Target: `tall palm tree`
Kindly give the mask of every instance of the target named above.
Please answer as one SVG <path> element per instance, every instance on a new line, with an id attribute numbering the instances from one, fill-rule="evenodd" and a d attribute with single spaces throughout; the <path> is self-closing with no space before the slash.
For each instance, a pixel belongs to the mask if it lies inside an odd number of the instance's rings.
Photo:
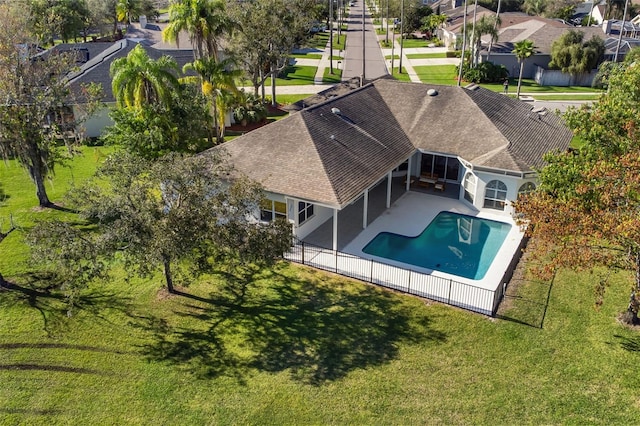
<path id="1" fill-rule="evenodd" d="M 219 62 L 214 58 L 201 58 L 187 64 L 183 67 L 183 72 L 193 71 L 198 74 L 198 77 L 185 77 L 181 81 L 189 82 L 200 81 L 202 93 L 210 100 L 210 107 L 212 111 L 213 122 L 216 133 L 217 142 L 223 142 L 224 138 L 225 120 L 224 120 L 226 112 L 233 98 L 240 93 L 235 84 L 235 79 L 241 75 L 241 71 L 234 70 L 230 70 L 232 63 L 228 60 L 224 60 Z"/>
<path id="2" fill-rule="evenodd" d="M 231 32 L 235 25 L 234 21 L 227 14 L 224 0 L 185 0 L 172 2 L 169 8 L 169 23 L 163 31 L 163 40 L 178 43 L 180 31 L 188 32 L 194 52 L 194 60 L 212 57 L 217 61 L 220 42 L 222 36 Z"/>
<path id="3" fill-rule="evenodd" d="M 179 90 L 180 84 L 175 74 L 179 71 L 176 61 L 167 56 L 162 56 L 157 61 L 150 58 L 142 46 L 138 44 L 126 57 L 115 59 L 110 68 L 112 79 L 112 89 L 118 106 L 123 106 L 141 109 L 143 105 L 158 102 L 164 103 L 170 99 L 172 91 Z"/>
<path id="4" fill-rule="evenodd" d="M 493 42 L 497 41 L 498 37 L 497 25 L 500 23 L 495 21 L 500 19 L 493 16 L 490 17 L 482 16 L 479 21 L 475 22 L 474 25 L 471 36 L 473 48 L 473 67 L 478 65 L 481 46 L 481 39 L 483 35 L 490 35 L 492 43 Z"/>
<path id="5" fill-rule="evenodd" d="M 517 97 L 519 100 L 521 86 L 521 82 L 523 71 L 524 65 L 524 61 L 531 56 L 536 51 L 532 40 L 526 39 L 515 43 L 515 47 L 512 52 L 516 57 L 520 64 L 520 68 L 517 89 Z"/>

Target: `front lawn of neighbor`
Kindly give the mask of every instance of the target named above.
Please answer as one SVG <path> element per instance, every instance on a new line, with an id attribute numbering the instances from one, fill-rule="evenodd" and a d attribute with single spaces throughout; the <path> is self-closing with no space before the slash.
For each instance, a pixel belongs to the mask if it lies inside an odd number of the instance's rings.
<path id="1" fill-rule="evenodd" d="M 338 69 L 338 68 L 334 66 L 334 74 L 329 73 L 331 72 L 330 68 L 325 68 L 324 71 L 322 83 L 337 83 L 341 82 L 342 73 L 342 69 Z"/>
<path id="2" fill-rule="evenodd" d="M 0 272 L 14 284 L 0 293 L 0 424 L 50 425 L 55 424 L 393 424 L 636 424 L 639 418 L 637 365 L 640 360 L 640 334 L 617 323 L 617 314 L 626 307 L 631 274 L 612 274 L 603 305 L 595 309 L 593 289 L 598 277 L 563 270 L 552 284 L 527 280 L 506 289 L 509 296 L 499 318 L 490 318 L 433 302 L 388 291 L 342 277 L 287 263 L 260 270 L 247 265 L 231 270 L 221 263 L 219 271 L 183 289 L 181 297 L 161 291 L 162 277 L 126 280 L 122 270 L 106 283 L 97 283 L 78 297 L 78 309 L 68 318 L 63 296 L 42 276 L 27 273 L 21 229 L 0 244 Z M 13 213 L 17 223 L 28 229 L 36 219 L 54 217 L 76 220 L 72 213 L 37 209 L 33 188 L 25 173 L 11 161 L 0 166 L 0 180 L 8 197 L 0 207 L 0 218 Z M 72 182 L 79 183 L 89 176 L 110 148 L 84 148 L 84 155 L 71 160 L 72 169 L 59 168 L 49 187 L 52 199 L 57 201 Z"/>
<path id="3" fill-rule="evenodd" d="M 423 83 L 427 83 L 447 85 L 457 85 L 456 65 L 428 65 L 426 66 L 415 66 L 414 70 Z"/>
<path id="4" fill-rule="evenodd" d="M 314 84 L 315 75 L 317 71 L 317 67 L 311 66 L 294 65 L 286 67 L 276 80 L 276 86 L 299 85 L 307 85 Z M 271 83 L 271 76 L 265 82 L 266 87 L 270 87 Z"/>

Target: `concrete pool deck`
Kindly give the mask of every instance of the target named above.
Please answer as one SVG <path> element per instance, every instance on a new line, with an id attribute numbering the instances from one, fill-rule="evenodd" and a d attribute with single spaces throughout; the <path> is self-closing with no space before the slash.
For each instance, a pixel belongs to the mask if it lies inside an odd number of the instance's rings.
<path id="1" fill-rule="evenodd" d="M 453 280 L 488 290 L 496 290 L 502 283 L 502 279 L 519 247 L 524 235 L 510 215 L 498 212 L 494 213 L 485 211 L 480 212 L 457 200 L 415 191 L 408 191 L 398 198 L 395 202 L 345 246 L 342 251 L 365 259 L 372 259 L 379 262 L 431 275 Z M 381 232 L 390 232 L 411 237 L 419 235 L 436 216 L 442 211 L 446 211 L 507 223 L 512 226 L 489 269 L 482 280 L 475 280 L 454 275 L 439 271 L 424 268 L 370 255 L 361 250 L 376 236 Z"/>

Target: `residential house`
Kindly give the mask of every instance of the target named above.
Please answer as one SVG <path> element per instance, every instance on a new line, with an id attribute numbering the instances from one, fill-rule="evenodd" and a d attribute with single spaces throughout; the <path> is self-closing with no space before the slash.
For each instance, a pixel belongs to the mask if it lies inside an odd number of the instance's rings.
<path id="1" fill-rule="evenodd" d="M 349 242 L 338 231 L 339 213 L 364 200 L 361 211 L 363 227 L 368 225 L 369 192 L 383 184 L 386 188 L 386 204 L 388 208 L 395 191 L 411 191 L 421 183 L 429 186 L 428 190 L 444 196 L 444 189 L 461 203 L 477 211 L 490 211 L 508 217 L 513 213 L 511 202 L 522 192 L 531 191 L 537 184 L 536 169 L 544 165 L 543 155 L 550 151 L 567 149 L 573 135 L 558 116 L 543 109 L 532 109 L 531 105 L 476 86 L 458 87 L 399 82 L 392 79 L 383 78 L 306 108 L 283 119 L 244 135 L 211 150 L 224 149 L 236 171 L 262 184 L 269 199 L 261 214 L 263 221 L 282 216 L 291 222 L 297 239 L 305 239 L 327 222 L 331 223 L 330 249 L 337 250 Z"/>
<path id="2" fill-rule="evenodd" d="M 112 89 L 110 70 L 111 63 L 115 60 L 126 56 L 139 43 L 125 38 L 114 43 L 110 43 L 107 48 L 96 49 L 96 55 L 90 50 L 86 61 L 80 65 L 79 70 L 68 77 L 71 89 L 79 93 L 82 85 L 92 83 L 101 85 L 103 92 L 102 101 L 106 106 L 84 122 L 81 132 L 85 137 L 99 137 L 106 126 L 111 125 L 112 121 L 109 116 L 109 108 L 115 106 L 115 99 Z M 142 44 L 151 59 L 158 59 L 165 54 L 175 59 L 180 69 L 187 63 L 193 61 L 193 54 L 191 49 L 171 50 L 166 49 L 160 50 Z M 84 114 L 82 104 L 73 106 L 75 116 Z M 83 43 L 76 46 L 80 49 L 89 48 L 94 43 Z"/>

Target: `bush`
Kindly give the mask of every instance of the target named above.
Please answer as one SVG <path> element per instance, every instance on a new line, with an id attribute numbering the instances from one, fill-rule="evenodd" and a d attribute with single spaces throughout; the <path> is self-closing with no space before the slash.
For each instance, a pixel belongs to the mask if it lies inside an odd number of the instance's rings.
<path id="1" fill-rule="evenodd" d="M 242 92 L 242 94 L 238 104 L 233 111 L 234 121 L 244 126 L 250 123 L 254 123 L 262 121 L 267 117 L 267 110 L 265 106 L 262 102 L 259 96 L 254 95 L 256 94 Z"/>
<path id="2" fill-rule="evenodd" d="M 501 65 L 496 65 L 491 62 L 484 62 L 479 64 L 476 68 L 471 68 L 465 63 L 462 76 L 463 80 L 475 83 L 493 83 L 503 81 L 508 77 L 508 72 L 505 66 Z"/>
<path id="3" fill-rule="evenodd" d="M 449 58 L 460 58 L 461 56 L 461 51 L 455 50 L 457 51 L 447 51 L 446 53 L 446 57 Z"/>

